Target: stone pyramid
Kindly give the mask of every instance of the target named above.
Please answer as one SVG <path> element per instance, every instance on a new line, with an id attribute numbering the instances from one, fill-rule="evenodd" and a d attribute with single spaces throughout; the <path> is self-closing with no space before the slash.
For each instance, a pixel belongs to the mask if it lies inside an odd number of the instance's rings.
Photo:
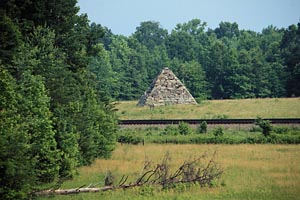
<path id="1" fill-rule="evenodd" d="M 152 83 L 148 90 L 142 95 L 137 105 L 140 106 L 146 106 L 144 105 L 153 106 L 163 105 L 176 104 L 197 104 L 194 98 L 183 84 L 175 75 L 170 69 L 166 68 L 165 67 L 162 71 Z"/>

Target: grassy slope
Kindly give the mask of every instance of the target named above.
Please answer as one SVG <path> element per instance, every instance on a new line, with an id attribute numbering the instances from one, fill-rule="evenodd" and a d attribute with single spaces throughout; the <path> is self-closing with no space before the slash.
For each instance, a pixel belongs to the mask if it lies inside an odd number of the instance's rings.
<path id="1" fill-rule="evenodd" d="M 300 98 L 282 98 L 274 99 L 268 98 L 266 99 L 252 99 L 230 100 L 210 100 L 204 101 L 200 104 L 196 105 L 173 105 L 157 107 L 153 110 L 150 110 L 149 107 L 137 107 L 136 105 L 137 101 L 125 101 L 117 103 L 118 115 L 120 119 L 206 119 L 229 118 L 255 118 L 259 117 L 266 118 L 300 118 Z"/>
<path id="2" fill-rule="evenodd" d="M 201 188 L 194 186 L 190 188 L 181 188 L 173 190 L 156 192 L 150 189 L 133 189 L 122 191 L 122 190 L 111 192 L 83 194 L 67 196 L 57 196 L 53 199 L 71 200 L 84 199 L 128 199 L 132 200 L 137 199 L 298 199 L 300 188 L 300 145 L 160 145 L 148 144 L 144 146 L 136 145 L 120 145 L 113 153 L 112 159 L 108 160 L 97 160 L 91 167 L 82 167 L 80 170 L 80 175 L 73 180 L 64 183 L 63 188 L 72 188 L 80 186 L 84 184 L 96 183 L 103 179 L 107 170 L 111 170 L 118 180 L 122 174 L 127 174 L 131 176 L 137 176 L 140 172 L 146 158 L 157 163 L 167 151 L 172 157 L 172 162 L 178 165 L 186 159 L 200 155 L 205 151 L 212 152 L 217 151 L 218 155 L 216 160 L 223 166 L 225 173 L 220 180 L 217 181 L 216 187 L 210 188 Z"/>

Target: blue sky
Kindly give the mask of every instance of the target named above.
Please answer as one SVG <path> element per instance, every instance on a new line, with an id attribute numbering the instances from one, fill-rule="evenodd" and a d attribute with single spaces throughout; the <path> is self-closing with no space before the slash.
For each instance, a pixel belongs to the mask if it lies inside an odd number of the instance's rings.
<path id="1" fill-rule="evenodd" d="M 281 28 L 286 28 L 292 24 L 297 24 L 300 20 L 300 0 L 213 0 L 78 0 L 78 5 L 80 8 L 80 13 L 87 13 L 91 22 L 95 22 L 111 29 L 114 34 L 120 34 L 130 36 L 143 21 L 156 21 L 160 23 L 163 28 L 168 29 L 169 33 L 178 23 L 183 23 L 195 18 L 199 19 L 206 22 L 209 28 L 216 28 L 221 21 L 233 22 L 237 22 L 240 29 L 245 29 L 260 32 L 264 28 L 271 25 Z"/>

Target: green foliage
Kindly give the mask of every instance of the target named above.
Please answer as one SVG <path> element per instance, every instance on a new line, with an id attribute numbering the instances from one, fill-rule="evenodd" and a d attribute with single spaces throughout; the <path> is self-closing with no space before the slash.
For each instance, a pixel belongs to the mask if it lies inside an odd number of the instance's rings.
<path id="1" fill-rule="evenodd" d="M 286 134 L 290 132 L 291 130 L 290 129 L 292 128 L 286 127 L 273 127 L 272 130 L 274 133 L 279 134 Z"/>
<path id="2" fill-rule="evenodd" d="M 21 38 L 21 34 L 19 29 L 17 25 L 15 24 L 14 23 L 10 17 L 1 14 L 0 17 L 0 60 L 1 62 L 6 64 L 10 64 L 22 43 Z"/>
<path id="3" fill-rule="evenodd" d="M 54 133 L 52 122 L 50 118 L 51 117 L 51 113 L 49 109 L 50 105 L 50 99 L 46 94 L 46 90 L 41 77 L 32 75 L 28 72 L 24 72 L 21 77 L 19 85 L 19 89 L 20 93 L 23 98 L 19 98 L 19 113 L 21 118 L 23 119 L 21 124 L 23 131 L 25 131 L 30 139 L 30 157 L 31 163 L 34 168 L 35 173 L 39 182 L 51 182 L 55 180 L 58 176 L 59 168 L 60 152 L 56 149 L 57 145 L 55 138 L 55 131 Z"/>
<path id="4" fill-rule="evenodd" d="M 212 98 L 216 99 L 266 97 L 281 97 L 286 96 L 286 91 L 291 91 L 297 83 L 297 65 L 286 69 L 284 60 L 289 57 L 297 63 L 296 59 L 292 59 L 293 45 L 297 40 L 287 40 L 288 34 L 293 35 L 296 29 L 292 27 L 290 32 L 286 32 L 287 37 L 283 38 L 283 31 L 270 26 L 263 30 L 262 35 L 252 31 L 239 30 L 237 23 L 222 22 L 215 30 L 205 31 L 206 23 L 198 19 L 194 19 L 188 22 L 177 25 L 170 34 L 160 27 L 159 23 L 150 21 L 142 22 L 133 35 L 129 37 L 114 35 L 106 28 L 96 24 L 87 27 L 82 23 L 79 30 L 87 34 L 87 39 L 78 33 L 71 33 L 88 43 L 87 53 L 91 56 L 91 60 L 87 61 L 82 59 L 86 53 L 84 49 L 79 56 L 77 51 L 83 46 L 82 42 L 72 49 L 76 51 L 66 58 L 78 56 L 72 60 L 77 60 L 79 64 L 89 62 L 90 70 L 96 74 L 98 84 L 97 89 L 104 97 L 120 100 L 129 100 L 139 98 L 157 75 L 161 69 L 168 65 L 184 83 L 194 97 L 202 99 Z M 294 91 L 288 93 L 292 96 L 297 96 Z M 96 38 L 105 35 L 103 40 Z M 285 51 L 280 51 L 283 46 Z M 80 19 L 84 22 L 84 16 Z M 287 66 L 290 62 L 286 60 Z"/>
<path id="5" fill-rule="evenodd" d="M 115 145 L 116 120 L 112 110 L 114 107 L 98 100 L 98 96 L 92 86 L 93 83 L 89 81 L 83 81 L 85 80 L 89 80 L 89 76 L 92 75 L 87 71 L 81 71 L 79 78 L 82 80 L 83 84 L 78 88 L 82 94 L 79 104 L 75 105 L 75 107 L 79 111 L 75 113 L 75 117 L 73 122 L 76 126 L 76 131 L 79 132 L 79 138 L 80 160 L 82 165 L 91 164 L 95 158 L 103 157 L 108 158 Z"/>
<path id="6" fill-rule="evenodd" d="M 116 79 L 113 78 L 114 72 L 112 71 L 112 67 L 110 63 L 110 61 L 109 52 L 105 50 L 102 44 L 98 43 L 92 47 L 92 50 L 97 54 L 93 56 L 88 66 L 88 70 L 95 75 L 94 79 L 96 83 L 95 86 L 96 92 L 99 93 L 100 98 L 105 101 L 117 96 L 118 94 L 116 90 L 118 89 L 116 85 Z M 109 91 L 114 91 L 113 93 Z"/>
<path id="7" fill-rule="evenodd" d="M 244 130 L 238 130 L 240 131 L 232 130 L 226 130 L 217 128 L 207 132 L 206 134 L 198 134 L 196 129 L 195 132 L 188 135 L 178 135 L 180 134 L 175 135 L 171 134 L 167 135 L 162 133 L 161 135 L 159 131 L 151 133 L 151 135 L 147 134 L 147 131 L 142 129 L 136 130 L 126 130 L 130 133 L 133 132 L 141 137 L 143 137 L 146 143 L 152 143 L 165 144 L 169 143 L 178 144 L 300 144 L 300 133 L 299 128 L 287 128 L 287 132 L 278 134 L 272 134 L 268 137 L 263 136 L 260 132 L 251 132 Z M 222 130 L 223 136 L 215 136 L 215 132 L 218 131 Z"/>
<path id="8" fill-rule="evenodd" d="M 214 31 L 217 37 L 220 38 L 225 37 L 229 38 L 238 37 L 239 35 L 239 31 L 238 24 L 236 23 L 222 22 L 219 24 L 219 28 L 218 26 Z"/>
<path id="9" fill-rule="evenodd" d="M 162 133 L 160 134 L 163 135 L 177 135 L 179 134 L 178 127 L 177 127 L 173 125 L 167 125 L 164 129 Z"/>
<path id="10" fill-rule="evenodd" d="M 180 135 L 187 135 L 191 133 L 191 129 L 188 123 L 182 122 L 181 121 L 178 125 L 178 131 Z"/>
<path id="11" fill-rule="evenodd" d="M 161 28 L 159 23 L 157 22 L 151 21 L 147 21 L 145 22 L 141 22 L 140 26 L 136 28 L 136 30 L 134 34 L 133 35 L 139 42 L 140 43 L 145 46 L 149 49 L 153 50 L 156 46 L 163 45 L 168 34 L 168 31 L 165 29 Z"/>
<path id="12" fill-rule="evenodd" d="M 133 35 L 128 37 L 112 34 L 109 29 L 93 22 L 90 26 L 87 15 L 77 15 L 79 9 L 76 5 L 76 0 L 65 1 L 61 0 L 53 2 L 40 0 L 20 2 L 7 0 L 1 3 L 0 14 L 0 124 L 1 138 L 0 143 L 1 199 L 26 199 L 32 190 L 43 187 L 44 183 L 50 183 L 72 177 L 75 173 L 78 166 L 91 164 L 95 159 L 101 157 L 108 158 L 116 145 L 117 122 L 114 107 L 110 102 L 115 99 L 129 100 L 139 98 L 163 67 L 171 67 L 195 97 L 202 99 L 209 98 L 221 99 L 232 98 L 299 96 L 299 24 L 290 26 L 285 30 L 279 30 L 271 26 L 263 30 L 261 34 L 251 31 L 239 30 L 237 23 L 221 22 L 218 28 L 206 31 L 206 23 L 198 19 L 193 19 L 186 23 L 178 24 L 170 34 L 156 22 L 142 22 Z M 216 129 L 213 134 L 193 135 L 188 124 L 181 123 L 176 127 L 166 127 L 160 135 L 159 142 L 226 143 L 298 143 L 299 137 L 285 130 L 276 130 L 278 134 L 270 134 L 272 128 L 269 122 L 261 121 L 257 123 L 262 129 L 264 135 L 269 137 L 249 137 L 245 139 L 225 137 L 222 129 Z M 117 139 L 130 143 L 137 143 L 141 141 L 141 135 L 122 135 Z M 149 137 L 156 137 L 156 130 L 149 132 Z M 204 125 L 199 131 L 203 133 L 206 129 Z"/>
<path id="13" fill-rule="evenodd" d="M 300 144 L 300 129 L 296 127 L 283 127 L 279 126 L 274 128 L 274 132 L 268 137 L 263 136 L 261 133 L 261 129 L 257 129 L 253 126 L 256 130 L 248 131 L 250 130 L 243 130 L 226 129 L 221 127 L 213 129 L 209 129 L 206 134 L 198 134 L 198 128 L 190 128 L 191 131 L 189 135 L 180 135 L 178 132 L 177 126 L 168 126 L 164 128 L 158 127 L 134 128 L 120 129 L 118 132 L 118 138 L 120 138 L 119 136 L 130 138 L 138 137 L 141 144 L 141 139 L 143 139 L 145 143 L 152 143 L 165 144 L 169 143 L 176 144 Z M 215 131 L 223 132 L 223 136 L 215 136 Z M 124 140 L 127 144 L 129 140 Z M 151 134 L 148 133 L 151 131 Z"/>
<path id="14" fill-rule="evenodd" d="M 130 37 L 115 35 L 107 28 L 95 23 L 88 25 L 88 19 L 86 15 L 77 16 L 78 9 L 75 0 L 66 3 L 61 1 L 49 5 L 41 1 L 34 2 L 16 3 L 16 12 L 12 11 L 7 4 L 3 6 L 7 15 L 2 18 L 2 24 L 5 30 L 0 38 L 3 43 L 3 49 L 9 58 L 3 58 L 6 63 L 21 45 L 19 32 L 24 34 L 33 32 L 40 25 L 47 27 L 55 32 L 54 45 L 58 47 L 64 55 L 65 62 L 70 70 L 75 72 L 89 65 L 90 70 L 95 73 L 98 84 L 97 89 L 103 99 L 131 100 L 139 98 L 157 75 L 162 68 L 167 66 L 173 69 L 178 77 L 182 80 L 193 95 L 200 99 L 212 98 L 216 99 L 233 98 L 273 97 L 298 96 L 297 84 L 299 79 L 297 54 L 298 44 L 298 26 L 292 25 L 286 30 L 280 29 L 270 26 L 264 29 L 261 34 L 252 31 L 240 30 L 237 23 L 223 22 L 214 30 L 206 29 L 207 24 L 199 19 L 193 19 L 185 23 L 177 24 L 169 35 L 166 29 L 161 28 L 159 22 L 150 21 L 142 22 Z M 63 22 L 56 23 L 57 15 L 64 15 Z M 24 18 L 16 23 L 12 20 L 22 16 Z M 49 9 L 54 10 L 50 16 L 46 15 Z"/>
<path id="15" fill-rule="evenodd" d="M 137 134 L 139 133 L 131 132 L 126 132 L 122 133 L 118 135 L 118 139 L 117 139 L 119 143 L 134 144 L 138 144 L 143 142 L 143 138 L 142 137 Z"/>
<path id="16" fill-rule="evenodd" d="M 88 20 L 86 15 L 77 16 L 79 9 L 76 5 L 76 0 L 67 1 L 58 1 L 54 3 L 37 0 L 23 2 L 7 1 L 1 2 L 0 15 L 0 50 L 1 54 L 0 59 L 0 84 L 0 124 L 1 138 L 0 143 L 1 199 L 29 199 L 31 191 L 41 189 L 60 180 L 73 177 L 78 166 L 90 164 L 98 157 L 108 158 L 115 147 L 116 141 L 115 133 L 117 125 L 114 107 L 106 97 L 109 89 L 100 90 L 103 83 L 95 84 L 93 77 L 102 76 L 98 71 L 109 66 L 109 55 L 97 45 L 103 35 L 101 28 L 88 25 Z M 104 60 L 93 65 L 93 59 L 87 53 L 93 56 L 95 52 L 99 54 L 99 59 Z M 107 88 L 111 79 L 106 79 L 104 82 Z M 91 67 L 87 67 L 90 61 Z"/>
<path id="17" fill-rule="evenodd" d="M 300 62 L 299 53 L 300 55 L 300 22 L 296 25 L 292 25 L 288 27 L 285 31 L 282 39 L 280 47 L 282 48 L 282 57 L 284 61 L 284 63 L 287 67 L 287 73 L 288 77 L 287 84 L 287 92 L 289 96 L 299 96 L 300 94 Z"/>
<path id="18" fill-rule="evenodd" d="M 218 127 L 213 130 L 213 135 L 216 137 L 220 137 L 224 135 L 223 128 L 222 127 Z"/>
<path id="19" fill-rule="evenodd" d="M 191 92 L 192 96 L 196 98 L 206 99 L 209 95 L 209 91 L 208 84 L 206 80 L 206 75 L 202 67 L 197 61 L 193 60 L 193 61 L 182 63 L 178 66 L 177 66 L 175 62 L 172 68 L 178 77 Z"/>
<path id="20" fill-rule="evenodd" d="M 113 36 L 111 46 L 107 48 L 111 57 L 110 62 L 113 67 L 112 71 L 118 74 L 114 79 L 118 81 L 115 89 L 110 89 L 110 93 L 117 93 L 114 97 L 121 100 L 136 99 L 142 94 L 163 67 L 169 66 L 184 83 L 193 95 L 202 99 L 211 98 L 219 99 L 228 98 L 278 97 L 285 96 L 287 88 L 286 82 L 290 78 L 281 57 L 280 44 L 284 32 L 271 26 L 265 29 L 261 35 L 251 31 L 239 30 L 237 23 L 221 22 L 218 28 L 205 32 L 206 23 L 202 22 L 198 19 L 194 19 L 189 22 L 177 25 L 169 35 L 165 35 L 157 22 L 142 22 L 132 37 L 121 37 L 123 42 L 114 44 L 114 39 L 121 38 Z M 128 78 L 129 73 L 132 77 Z"/>
<path id="21" fill-rule="evenodd" d="M 272 130 L 272 126 L 270 122 L 271 121 L 265 120 L 264 120 L 261 118 L 257 118 L 255 124 L 259 126 L 262 130 L 262 133 L 265 137 L 270 136 Z"/>
<path id="22" fill-rule="evenodd" d="M 200 125 L 198 126 L 197 133 L 201 134 L 206 133 L 207 133 L 207 122 L 206 121 L 202 121 Z"/>
<path id="23" fill-rule="evenodd" d="M 36 178 L 30 158 L 30 146 L 29 144 L 30 138 L 27 132 L 21 127 L 22 119 L 18 112 L 19 112 L 18 105 L 18 99 L 23 97 L 17 91 L 17 83 L 10 74 L 0 66 L 0 87 L 1 91 L 0 96 L 0 175 L 0 199 L 26 199 L 26 195 L 31 189 L 31 184 L 33 184 Z"/>

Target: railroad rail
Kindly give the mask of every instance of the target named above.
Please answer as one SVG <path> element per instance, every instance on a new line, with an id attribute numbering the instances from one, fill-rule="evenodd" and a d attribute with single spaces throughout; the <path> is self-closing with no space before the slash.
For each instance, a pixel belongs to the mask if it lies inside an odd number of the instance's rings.
<path id="1" fill-rule="evenodd" d="M 199 124 L 203 122 L 204 120 L 208 124 L 254 124 L 256 120 L 257 119 L 166 119 L 162 120 L 119 120 L 119 125 L 123 125 L 121 126 L 128 125 L 164 125 L 179 124 L 180 122 L 184 122 L 190 124 Z M 273 124 L 300 124 L 300 118 L 267 118 L 263 120 L 267 120 L 269 121 Z"/>

